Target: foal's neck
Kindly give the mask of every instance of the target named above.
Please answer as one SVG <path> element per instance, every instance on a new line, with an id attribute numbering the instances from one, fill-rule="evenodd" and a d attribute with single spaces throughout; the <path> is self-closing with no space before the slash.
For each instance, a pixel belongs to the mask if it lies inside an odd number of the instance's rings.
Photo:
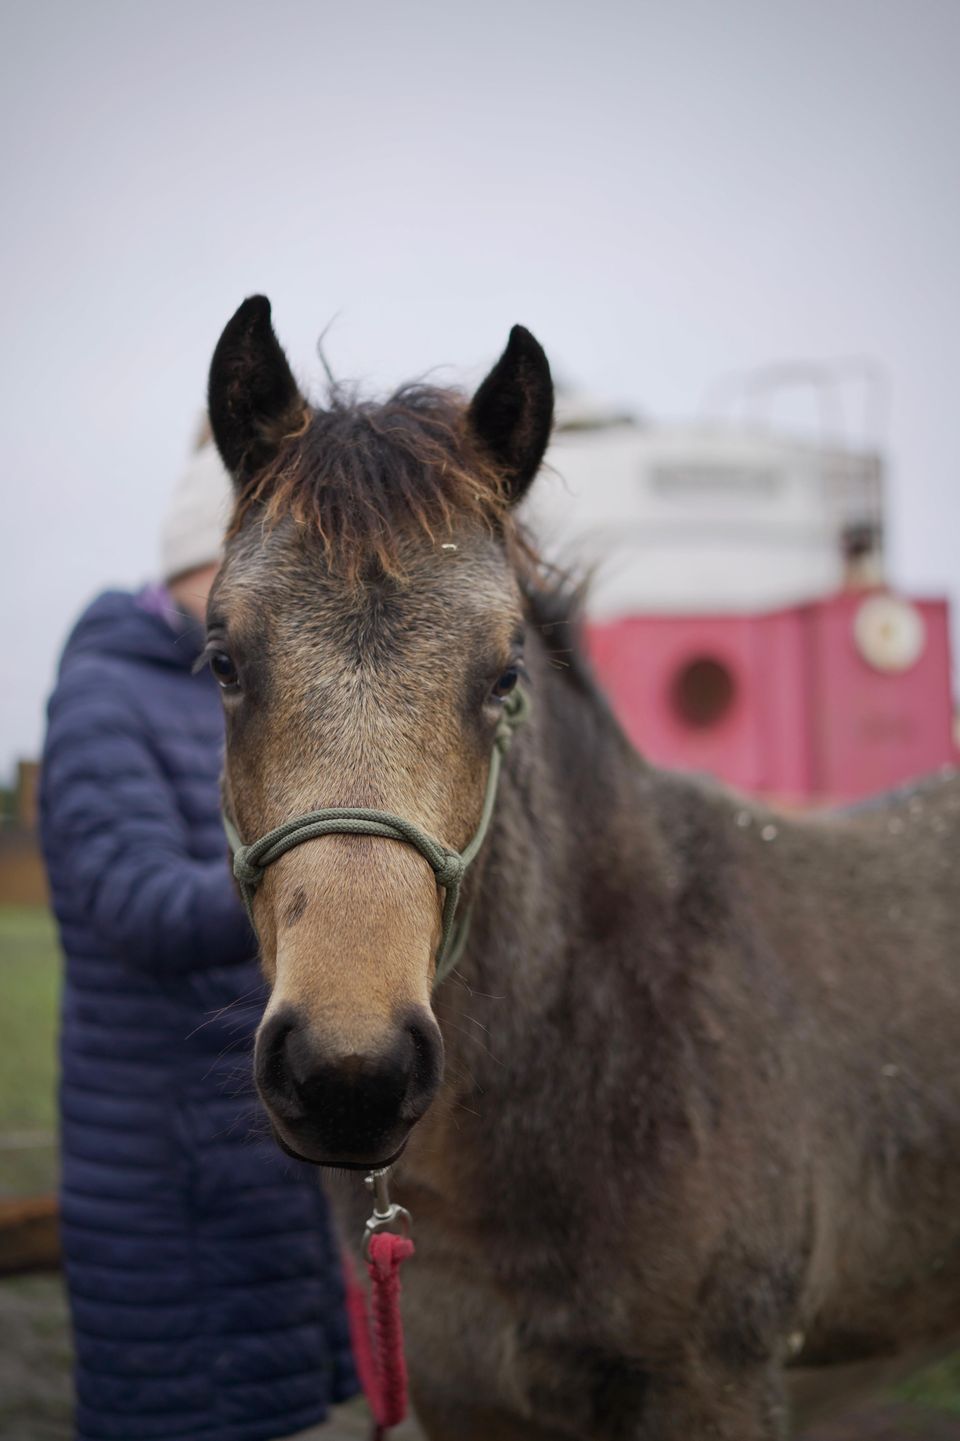
<path id="1" fill-rule="evenodd" d="M 670 1016 L 674 1016 L 678 954 L 672 947 L 676 848 L 661 829 L 660 775 L 636 755 L 586 678 L 559 670 L 539 646 L 530 657 L 532 714 L 509 753 L 495 815 L 473 882 L 471 938 L 456 970 L 439 987 L 433 1002 L 446 1044 L 446 1103 L 429 1129 L 434 1140 L 419 1154 L 423 1172 L 454 1153 L 465 1176 L 475 1161 L 510 1177 L 519 1194 L 532 1194 L 548 1174 L 562 1191 L 569 1143 L 595 1157 L 612 1135 L 630 1130 L 646 1073 L 669 1073 Z M 595 1114 L 614 1116 L 617 1126 L 596 1136 Z M 455 1185 L 445 1173 L 429 1183 L 445 1190 Z"/>
<path id="2" fill-rule="evenodd" d="M 580 660 L 569 664 L 539 645 L 530 658 L 532 714 L 509 755 L 495 820 L 485 851 L 474 902 L 474 930 L 460 972 L 468 987 L 536 1006 L 576 979 L 574 972 L 591 964 L 591 951 L 614 956 L 633 929 L 634 910 L 641 895 L 648 910 L 668 903 L 671 879 L 667 848 L 660 833 L 654 799 L 656 774 L 630 746 Z"/>

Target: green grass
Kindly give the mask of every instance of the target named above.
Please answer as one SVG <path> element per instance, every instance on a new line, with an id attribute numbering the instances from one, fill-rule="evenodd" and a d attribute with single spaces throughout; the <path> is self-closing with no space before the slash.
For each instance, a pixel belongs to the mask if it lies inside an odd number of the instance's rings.
<path id="1" fill-rule="evenodd" d="M 28 1194 L 51 1189 L 56 1179 L 56 1155 L 53 1143 L 36 1145 L 29 1142 L 45 1134 L 52 1137 L 56 1127 L 56 1040 L 61 964 L 54 920 L 48 912 L 38 908 L 4 907 L 0 909 L 0 1195 Z M 4 1137 L 15 1144 L 4 1145 Z"/>
<path id="2" fill-rule="evenodd" d="M 899 1387 L 897 1393 L 900 1399 L 944 1411 L 960 1418 L 960 1353 L 924 1369 Z"/>

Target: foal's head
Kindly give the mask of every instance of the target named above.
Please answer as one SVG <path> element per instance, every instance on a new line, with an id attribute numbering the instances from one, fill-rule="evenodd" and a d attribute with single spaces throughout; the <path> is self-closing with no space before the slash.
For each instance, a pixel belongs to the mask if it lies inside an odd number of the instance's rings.
<path id="1" fill-rule="evenodd" d="M 236 484 L 237 504 L 224 564 L 209 602 L 207 655 L 221 688 L 226 716 L 225 804 L 245 842 L 305 812 L 333 806 L 375 808 L 401 816 L 453 849 L 461 850 L 478 826 L 496 726 L 523 667 L 523 608 L 515 570 L 520 543 L 511 511 L 538 469 L 549 437 L 553 392 L 546 358 L 531 334 L 516 326 L 503 355 L 469 404 L 450 392 L 412 387 L 377 405 L 332 398 L 322 410 L 303 399 L 273 332 L 268 300 L 257 296 L 242 304 L 218 343 L 210 373 L 209 408 L 215 440 Z M 257 1085 L 282 1145 L 310 1160 L 354 1166 L 386 1161 L 397 1154 L 439 1087 L 443 1047 L 430 1005 L 442 899 L 432 869 L 416 848 L 387 838 L 337 834 L 300 844 L 268 867 L 252 902 L 272 997 L 257 1037 Z"/>

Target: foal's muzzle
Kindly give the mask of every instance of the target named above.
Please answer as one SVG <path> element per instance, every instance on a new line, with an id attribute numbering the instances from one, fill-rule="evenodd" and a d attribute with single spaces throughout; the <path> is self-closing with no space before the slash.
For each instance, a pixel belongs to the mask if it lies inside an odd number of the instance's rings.
<path id="1" fill-rule="evenodd" d="M 439 1029 L 429 1012 L 418 1007 L 409 1009 L 384 1036 L 380 1047 L 364 1054 L 344 1053 L 332 1039 L 320 1036 L 296 1008 L 285 1006 L 263 1021 L 256 1043 L 256 1080 L 279 1142 L 291 1153 L 312 1163 L 362 1169 L 389 1162 L 402 1150 L 410 1130 L 429 1107 L 442 1079 L 443 1051 Z"/>

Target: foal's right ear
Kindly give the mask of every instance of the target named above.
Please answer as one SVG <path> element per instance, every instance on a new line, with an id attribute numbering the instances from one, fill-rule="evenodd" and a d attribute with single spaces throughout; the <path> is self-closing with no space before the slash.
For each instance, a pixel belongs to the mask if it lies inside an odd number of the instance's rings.
<path id="1" fill-rule="evenodd" d="M 208 386 L 208 409 L 213 436 L 225 465 L 241 488 L 273 459 L 283 439 L 301 428 L 309 406 L 301 394 L 271 325 L 271 307 L 268 298 L 258 295 L 245 300 L 225 327 L 212 357 Z"/>

